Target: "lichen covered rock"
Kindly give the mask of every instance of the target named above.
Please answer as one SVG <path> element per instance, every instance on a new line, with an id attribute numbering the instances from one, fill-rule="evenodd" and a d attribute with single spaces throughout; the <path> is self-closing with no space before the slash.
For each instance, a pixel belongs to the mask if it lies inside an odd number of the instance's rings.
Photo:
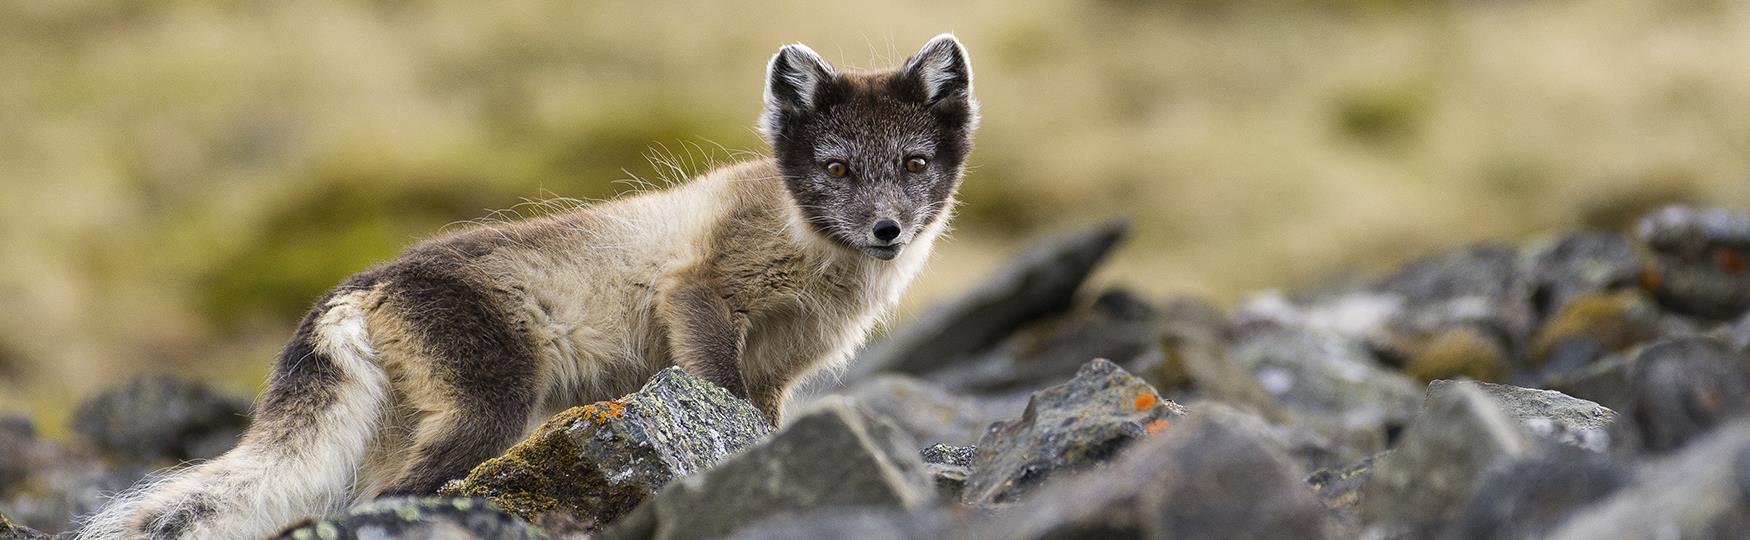
<path id="1" fill-rule="evenodd" d="M 656 497 L 604 530 L 598 539 L 647 539 L 720 538 L 771 518 L 832 508 L 911 511 L 929 507 L 936 500 L 913 439 L 880 417 L 869 414 L 847 399 L 830 397 L 794 418 L 775 436 L 732 457 L 705 472 L 670 484 Z"/>
<path id="2" fill-rule="evenodd" d="M 924 462 L 928 473 L 937 488 L 938 494 L 949 500 L 959 500 L 963 494 L 966 478 L 972 472 L 973 460 L 977 451 L 976 447 L 953 446 L 945 444 L 937 444 L 921 450 L 920 455 Z"/>
<path id="3" fill-rule="evenodd" d="M 482 539 L 505 540 L 546 540 L 548 535 L 521 519 L 505 512 L 483 499 L 462 497 L 383 498 L 352 509 L 339 516 L 293 524 L 276 536 L 276 540 L 459 540 Z"/>
<path id="4" fill-rule="evenodd" d="M 570 409 L 548 420 L 539 430 L 501 456 L 478 465 L 466 478 L 445 486 L 443 494 L 485 497 L 509 511 L 548 528 L 561 531 L 592 531 L 636 506 L 672 480 L 693 474 L 760 440 L 771 432 L 771 427 L 757 409 L 723 389 L 678 368 L 669 368 L 656 375 L 639 391 L 622 398 Z"/>
<path id="5" fill-rule="evenodd" d="M 1167 430 L 1173 420 L 1185 413 L 1183 407 L 1162 398 L 1149 385 L 1110 362 L 1098 358 L 1084 365 L 1070 382 L 1034 393 L 1022 417 L 993 424 L 979 441 L 972 472 L 967 479 L 965 501 L 976 504 L 1011 502 L 1052 475 L 1076 471 L 1110 459 L 1127 444 Z"/>

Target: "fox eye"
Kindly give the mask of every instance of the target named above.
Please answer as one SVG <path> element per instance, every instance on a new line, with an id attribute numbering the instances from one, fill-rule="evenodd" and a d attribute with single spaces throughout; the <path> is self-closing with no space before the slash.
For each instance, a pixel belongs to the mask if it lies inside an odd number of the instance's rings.
<path id="1" fill-rule="evenodd" d="M 910 172 L 916 173 L 924 170 L 928 163 L 926 158 L 919 156 L 914 156 L 907 159 L 905 163 L 905 169 Z"/>
<path id="2" fill-rule="evenodd" d="M 848 172 L 848 168 L 844 162 L 837 160 L 830 160 L 825 165 L 825 170 L 828 175 L 832 177 L 839 178 L 844 177 Z"/>

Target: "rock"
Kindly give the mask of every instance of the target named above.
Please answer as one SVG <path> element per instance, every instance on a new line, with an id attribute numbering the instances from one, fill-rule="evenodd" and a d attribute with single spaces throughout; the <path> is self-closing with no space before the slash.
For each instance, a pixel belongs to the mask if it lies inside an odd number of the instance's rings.
<path id="1" fill-rule="evenodd" d="M 960 500 L 963 493 L 966 479 L 972 470 L 973 460 L 976 454 L 976 447 L 953 446 L 944 444 L 936 444 L 921 451 L 920 456 L 925 464 L 927 473 L 931 476 L 939 495 L 948 500 Z"/>
<path id="2" fill-rule="evenodd" d="M 73 427 L 75 431 L 100 448 L 118 457 L 139 462 L 178 461 L 216 457 L 233 446 L 248 422 L 248 400 L 222 393 L 204 384 L 168 375 L 138 377 L 82 402 L 75 413 Z"/>
<path id="3" fill-rule="evenodd" d="M 1721 341 L 1711 338 L 1695 336 L 1669 339 L 1647 347 L 1638 356 L 1629 382 L 1630 398 L 1625 414 L 1632 422 L 1628 429 L 1619 431 L 1629 438 L 1628 445 L 1656 452 L 1675 450 L 1709 431 L 1716 425 L 1750 408 L 1750 382 L 1746 375 L 1746 360 Z"/>
<path id="4" fill-rule="evenodd" d="M 1424 409 L 1406 429 L 1395 449 L 1378 460 L 1362 492 L 1361 515 L 1364 522 L 1405 526 L 1413 537 L 1430 537 L 1442 530 L 1458 517 L 1478 478 L 1489 468 L 1531 455 L 1539 442 L 1487 394 L 1475 386 L 1454 385 L 1446 391 L 1431 395 Z"/>
<path id="5" fill-rule="evenodd" d="M 1564 311 L 1577 298 L 1615 291 L 1632 289 L 1636 286 L 1643 263 L 1633 243 L 1623 235 L 1599 231 L 1580 231 L 1566 234 L 1556 239 L 1538 243 L 1529 250 L 1529 276 L 1534 310 L 1542 317 L 1548 317 Z"/>
<path id="6" fill-rule="evenodd" d="M 799 514 L 783 514 L 751 525 L 726 538 L 732 540 L 813 540 L 835 538 L 866 540 L 906 540 L 924 538 L 951 538 L 958 527 L 956 521 L 946 513 L 927 509 L 919 511 L 906 511 L 890 509 L 834 508 Z"/>
<path id="7" fill-rule="evenodd" d="M 1642 285 L 1667 307 L 1678 312 L 1719 320 L 1730 320 L 1743 314 L 1750 305 L 1750 213 L 1719 209 L 1698 209 L 1682 207 L 1666 207 L 1643 218 L 1638 227 L 1639 236 L 1654 253 L 1652 262 L 1643 273 Z"/>
<path id="8" fill-rule="evenodd" d="M 1011 262 L 1008 267 L 976 289 L 933 310 L 915 323 L 868 348 L 860 355 L 847 379 L 853 381 L 877 372 L 890 371 L 914 374 L 927 373 L 955 360 L 991 348 L 1027 322 L 1070 309 L 1076 291 L 1095 267 L 1126 235 L 1128 224 L 1122 221 L 1112 221 L 1047 242 Z"/>
<path id="9" fill-rule="evenodd" d="M 1556 375 L 1545 382 L 1543 386 L 1577 398 L 1589 400 L 1616 411 L 1627 412 L 1632 400 L 1632 377 L 1636 365 L 1634 361 L 1638 354 L 1623 353 L 1607 356 L 1578 371 Z"/>
<path id="10" fill-rule="evenodd" d="M 0 497 L 8 494 L 16 484 L 24 478 L 31 470 L 30 455 L 38 444 L 35 427 L 31 421 L 25 418 L 13 416 L 0 417 Z"/>
<path id="11" fill-rule="evenodd" d="M 48 540 L 50 536 L 34 529 L 22 525 L 16 524 L 7 519 L 5 515 L 0 514 L 0 540 Z"/>
<path id="12" fill-rule="evenodd" d="M 1557 391 L 1523 388 L 1514 386 L 1470 381 L 1437 380 L 1429 384 L 1428 401 L 1440 400 L 1460 387 L 1474 388 L 1493 398 L 1504 411 L 1531 432 L 1554 441 L 1597 452 L 1605 452 L 1610 446 L 1609 431 L 1617 415 L 1614 411 L 1593 402 L 1568 396 Z"/>
<path id="13" fill-rule="evenodd" d="M 1372 476 L 1375 462 L 1381 454 L 1376 454 L 1345 466 L 1319 469 L 1307 477 L 1307 483 L 1312 486 L 1322 503 L 1334 515 L 1336 522 L 1346 530 L 1354 531 L 1360 528 L 1359 511 L 1362 489 Z"/>
<path id="14" fill-rule="evenodd" d="M 1021 400 L 980 399 L 950 392 L 932 383 L 902 375 L 880 375 L 856 385 L 844 393 L 868 411 L 883 416 L 917 440 L 957 445 L 974 444 L 991 422 L 1019 415 L 1025 405 Z"/>
<path id="15" fill-rule="evenodd" d="M 1727 329 L 1725 338 L 1736 350 L 1742 354 L 1750 354 L 1750 314 L 1746 314 L 1744 317 Z"/>
<path id="16" fill-rule="evenodd" d="M 979 441 L 972 472 L 966 480 L 965 501 L 980 505 L 1011 502 L 1053 475 L 1075 472 L 1112 458 L 1122 447 L 1167 429 L 1173 419 L 1184 414 L 1184 408 L 1161 398 L 1150 386 L 1111 362 L 1097 358 L 1083 366 L 1069 382 L 1033 394 L 1021 418 L 994 423 Z"/>
<path id="17" fill-rule="evenodd" d="M 1512 368 L 1508 359 L 1509 352 L 1503 348 L 1501 341 L 1486 334 L 1482 330 L 1472 325 L 1456 325 L 1438 330 L 1431 335 L 1420 338 L 1419 342 L 1407 348 L 1404 370 L 1419 381 L 1461 377 L 1489 381 L 1505 380 Z"/>
<path id="18" fill-rule="evenodd" d="M 501 456 L 478 465 L 465 479 L 445 485 L 443 494 L 484 497 L 507 510 L 556 533 L 592 531 L 626 513 L 670 481 L 696 473 L 767 436 L 772 429 L 757 408 L 717 386 L 672 366 L 655 375 L 641 390 L 619 399 L 573 408 L 551 418 L 534 433 Z"/>
<path id="19" fill-rule="evenodd" d="M 1606 538 L 1742 538 L 1750 526 L 1750 463 L 1750 419 L 1741 418 L 1732 421 L 1683 449 L 1637 469 L 1631 482 L 1603 501 L 1583 509 L 1554 530 L 1547 538 L 1562 540 Z"/>
<path id="20" fill-rule="evenodd" d="M 377 500 L 351 509 L 339 516 L 320 520 L 311 519 L 290 526 L 274 538 L 282 540 L 464 540 L 477 538 L 511 540 L 546 540 L 548 535 L 521 519 L 505 512 L 484 499 L 463 497 L 433 497 L 411 498 L 404 497 Z"/>
<path id="21" fill-rule="evenodd" d="M 770 439 L 733 456 L 710 469 L 668 485 L 661 493 L 601 533 L 600 539 L 637 539 L 716 538 L 736 533 L 742 529 L 781 514 L 802 514 L 818 509 L 852 507 L 870 509 L 918 509 L 934 503 L 934 493 L 913 440 L 902 431 L 843 398 L 829 397 L 801 414 Z"/>
<path id="22" fill-rule="evenodd" d="M 1541 328 L 1534 339 L 1530 353 L 1531 366 L 1545 378 L 1559 377 L 1584 370 L 1598 360 L 1656 337 L 1659 332 L 1659 314 L 1656 308 L 1635 290 L 1619 292 L 1587 294 L 1573 298 Z"/>
<path id="23" fill-rule="evenodd" d="M 1302 480 L 1304 473 L 1260 430 L 1262 423 L 1229 423 L 1194 413 L 1165 435 L 1135 444 L 1112 466 L 1048 486 L 1025 503 L 1008 509 L 982 525 L 969 537 L 998 539 L 1089 538 L 1325 538 L 1335 531 L 1314 493 Z"/>
<path id="24" fill-rule="evenodd" d="M 992 349 L 930 374 L 931 379 L 957 391 L 1000 396 L 1027 393 L 1055 384 L 1070 377 L 1090 358 L 1105 358 L 1136 373 L 1148 373 L 1158 370 L 1165 357 L 1162 347 L 1164 326 L 1157 311 L 1146 302 L 1123 290 L 1111 290 L 1103 294 L 1091 305 L 1079 306 L 1067 313 L 1030 323 Z"/>
<path id="25" fill-rule="evenodd" d="M 1421 388 L 1408 378 L 1378 366 L 1369 352 L 1356 343 L 1333 334 L 1304 328 L 1267 326 L 1244 329 L 1232 347 L 1230 356 L 1238 364 L 1251 371 L 1262 386 L 1278 401 L 1296 413 L 1332 418 L 1347 426 L 1373 426 L 1382 431 L 1404 424 L 1413 416 L 1422 399 Z"/>
<path id="26" fill-rule="evenodd" d="M 1720 247 L 1750 247 L 1750 213 L 1718 208 L 1699 209 L 1681 206 L 1668 206 L 1644 216 L 1637 225 L 1637 232 L 1642 242 L 1654 251 L 1679 257 L 1700 258 L 1708 255 Z"/>
<path id="27" fill-rule="evenodd" d="M 1163 394 L 1188 390 L 1197 383 L 1192 356 L 1224 354 L 1225 344 L 1223 340 L 1230 330 L 1228 319 L 1220 308 L 1205 300 L 1194 297 L 1178 297 L 1166 302 L 1159 311 L 1162 331 L 1162 361 L 1155 369 L 1138 374 Z M 1267 396 L 1258 388 L 1258 396 Z"/>
<path id="28" fill-rule="evenodd" d="M 1504 350 L 1516 352 L 1529 336 L 1533 323 L 1530 281 L 1521 269 L 1517 251 L 1509 246 L 1479 245 L 1424 258 L 1409 264 L 1381 284 L 1381 291 L 1402 298 L 1404 309 L 1391 323 L 1394 333 L 1409 337 L 1434 335 L 1446 327 L 1469 325 L 1500 341 Z"/>
<path id="29" fill-rule="evenodd" d="M 1530 539 L 1547 537 L 1553 529 L 1577 511 L 1606 498 L 1629 481 L 1628 469 L 1616 463 L 1607 455 L 1556 446 L 1541 454 L 1490 471 L 1481 479 L 1449 537 L 1457 539 L 1496 539 L 1503 538 Z"/>

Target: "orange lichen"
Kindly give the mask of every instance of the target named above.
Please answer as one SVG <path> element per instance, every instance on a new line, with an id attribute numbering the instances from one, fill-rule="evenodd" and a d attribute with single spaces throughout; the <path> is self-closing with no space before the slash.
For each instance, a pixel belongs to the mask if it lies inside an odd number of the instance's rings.
<path id="1" fill-rule="evenodd" d="M 1650 291 L 1658 291 L 1662 285 L 1663 277 L 1656 268 L 1649 265 L 1640 272 L 1639 279 L 1640 285 L 1643 290 Z"/>
<path id="2" fill-rule="evenodd" d="M 1156 419 L 1146 424 L 1145 427 L 1150 435 L 1156 435 L 1170 427 L 1170 423 L 1165 419 Z"/>
<path id="3" fill-rule="evenodd" d="M 624 414 L 625 403 L 619 400 L 599 402 L 582 407 L 580 412 L 582 417 L 599 425 Z"/>
<path id="4" fill-rule="evenodd" d="M 1719 248 L 1714 253 L 1715 265 L 1721 270 L 1728 273 L 1735 274 L 1743 273 L 1750 268 L 1750 258 L 1747 258 L 1744 254 L 1733 248 Z"/>
<path id="5" fill-rule="evenodd" d="M 1144 393 L 1136 397 L 1134 401 L 1134 405 L 1137 410 L 1146 410 L 1154 406 L 1158 403 L 1158 399 L 1153 393 Z"/>

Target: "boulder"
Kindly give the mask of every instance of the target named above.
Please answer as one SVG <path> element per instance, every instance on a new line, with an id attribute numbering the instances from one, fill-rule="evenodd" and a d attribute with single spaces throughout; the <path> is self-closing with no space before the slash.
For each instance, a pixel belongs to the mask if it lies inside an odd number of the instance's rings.
<path id="1" fill-rule="evenodd" d="M 1422 258 L 1407 265 L 1382 283 L 1379 290 L 1402 299 L 1403 310 L 1391 322 L 1392 331 L 1399 336 L 1395 341 L 1415 343 L 1454 325 L 1476 327 L 1482 334 L 1498 340 L 1503 351 L 1518 351 L 1528 338 L 1535 321 L 1531 299 L 1531 281 L 1521 267 L 1518 251 L 1514 247 L 1498 245 L 1478 245 Z M 1407 358 L 1413 355 L 1413 351 L 1398 353 Z"/>
<path id="2" fill-rule="evenodd" d="M 907 376 L 890 374 L 877 376 L 857 384 L 843 393 L 868 411 L 883 416 L 917 440 L 954 445 L 969 445 L 975 443 L 991 422 L 1019 415 L 1026 404 L 1022 400 L 981 398 L 951 392 L 935 384 Z"/>
<path id="3" fill-rule="evenodd" d="M 481 539 L 508 540 L 546 540 L 548 535 L 525 521 L 498 508 L 485 499 L 464 497 L 432 497 L 410 498 L 403 497 L 377 500 L 351 509 L 335 517 L 305 520 L 290 526 L 274 537 L 279 540 L 458 540 Z"/>
<path id="4" fill-rule="evenodd" d="M 951 538 L 961 526 L 955 518 L 946 512 L 930 509 L 909 511 L 886 508 L 830 508 L 799 514 L 783 514 L 755 523 L 726 538 L 732 540 L 809 540 L 832 539 L 883 540 L 907 540 L 925 538 Z"/>
<path id="5" fill-rule="evenodd" d="M 1533 307 L 1541 317 L 1548 317 L 1563 311 L 1576 299 L 1609 291 L 1633 289 L 1637 284 L 1643 262 L 1633 242 L 1621 234 L 1599 231 L 1578 231 L 1536 243 L 1528 249 L 1528 277 L 1532 291 Z"/>
<path id="6" fill-rule="evenodd" d="M 980 505 L 1011 502 L 1054 475 L 1075 472 L 1113 458 L 1124 446 L 1167 430 L 1173 420 L 1185 413 L 1183 407 L 1163 399 L 1147 384 L 1111 362 L 1097 358 L 1083 366 L 1069 382 L 1034 393 L 1021 417 L 993 424 L 978 442 L 972 473 L 966 479 L 965 501 Z"/>
<path id="7" fill-rule="evenodd" d="M 622 398 L 571 409 L 551 418 L 533 434 L 500 456 L 477 466 L 467 477 L 444 486 L 443 494 L 483 497 L 511 512 L 555 532 L 592 531 L 626 513 L 670 481 L 696 473 L 769 435 L 772 427 L 755 407 L 725 390 L 679 368 L 668 368 L 657 374 L 641 390 Z"/>
<path id="8" fill-rule="evenodd" d="M 917 322 L 871 346 L 860 355 L 846 379 L 853 381 L 878 372 L 889 371 L 914 374 L 927 373 L 956 360 L 992 347 L 1028 322 L 1069 309 L 1081 284 L 1098 264 L 1126 235 L 1129 225 L 1123 221 L 1112 221 L 1045 242 L 1011 262 L 1006 268 L 977 288 L 932 310 Z"/>
<path id="9" fill-rule="evenodd" d="M 1606 538 L 1742 538 L 1750 526 L 1750 463 L 1750 419 L 1740 418 L 1730 422 L 1682 449 L 1636 469 L 1630 482 L 1602 501 L 1578 512 L 1553 531 L 1547 538 L 1566 540 Z"/>
<path id="10" fill-rule="evenodd" d="M 0 513 L 0 540 L 48 540 L 50 536 L 32 528 L 17 524 L 11 521 L 4 515 Z"/>
<path id="11" fill-rule="evenodd" d="M 1552 446 L 1545 452 L 1489 471 L 1481 479 L 1448 537 L 1458 539 L 1528 539 L 1545 538 L 1558 526 L 1576 512 L 1608 497 L 1629 480 L 1629 468 L 1616 462 L 1608 455 L 1561 446 Z"/>
<path id="12" fill-rule="evenodd" d="M 1651 263 L 1643 273 L 1641 284 L 1666 307 L 1678 312 L 1718 320 L 1730 320 L 1742 315 L 1750 305 L 1750 213 L 1723 209 L 1701 209 L 1673 206 L 1649 214 L 1637 225 L 1640 238 L 1654 253 Z"/>
<path id="13" fill-rule="evenodd" d="M 1430 384 L 1427 392 L 1429 401 L 1436 401 L 1461 387 L 1474 388 L 1494 399 L 1507 414 L 1533 433 L 1554 441 L 1597 452 L 1605 452 L 1610 446 L 1609 431 L 1616 417 L 1616 412 L 1593 402 L 1568 396 L 1557 391 L 1525 388 L 1507 385 L 1470 381 L 1437 380 Z"/>
<path id="14" fill-rule="evenodd" d="M 1379 458 L 1362 492 L 1361 516 L 1364 523 L 1402 526 L 1414 537 L 1431 537 L 1454 521 L 1472 492 L 1476 482 L 1488 469 L 1531 455 L 1539 441 L 1484 391 L 1473 385 L 1453 385 L 1445 391 L 1431 395 L 1424 409 L 1406 429 L 1393 451 Z"/>
<path id="15" fill-rule="evenodd" d="M 944 444 L 937 444 L 921 450 L 920 455 L 937 489 L 938 494 L 948 500 L 960 500 L 964 491 L 965 481 L 972 470 L 973 460 L 976 454 L 976 447 L 951 446 Z"/>
<path id="16" fill-rule="evenodd" d="M 930 379 L 956 391 L 992 396 L 1020 395 L 1050 386 L 1069 378 L 1090 358 L 1105 358 L 1135 373 L 1144 374 L 1158 371 L 1166 356 L 1162 348 L 1164 326 L 1159 312 L 1145 301 L 1120 288 L 1103 293 L 1090 305 L 1078 306 L 1066 313 L 1032 322 L 990 349 L 931 373 Z"/>
<path id="17" fill-rule="evenodd" d="M 1407 377 L 1379 366 L 1370 352 L 1359 344 L 1331 333 L 1291 326 L 1260 325 L 1244 329 L 1231 348 L 1230 355 L 1234 362 L 1250 371 L 1269 394 L 1293 412 L 1330 418 L 1350 426 L 1372 426 L 1382 431 L 1402 425 L 1413 417 L 1422 399 L 1421 387 Z"/>
<path id="18" fill-rule="evenodd" d="M 767 441 L 749 448 L 710 469 L 668 485 L 661 493 L 601 533 L 600 539 L 650 539 L 715 538 L 738 533 L 742 529 L 783 514 L 802 514 L 821 509 L 848 508 L 914 510 L 934 503 L 934 491 L 914 441 L 902 431 L 843 398 L 829 397 L 797 416 Z"/>
<path id="19" fill-rule="evenodd" d="M 1322 503 L 1332 513 L 1337 524 L 1346 530 L 1353 531 L 1360 529 L 1359 511 L 1362 489 L 1373 475 L 1375 463 L 1383 453 L 1366 457 L 1345 466 L 1320 468 L 1307 477 L 1307 483 L 1312 486 Z"/>
<path id="20" fill-rule="evenodd" d="M 1750 379 L 1746 372 L 1746 360 L 1723 342 L 1709 337 L 1691 336 L 1668 339 L 1645 348 L 1638 357 L 1629 381 L 1630 401 L 1625 414 L 1631 422 L 1623 432 L 1626 445 L 1664 453 L 1679 448 L 1730 418 L 1750 409 Z"/>
<path id="21" fill-rule="evenodd" d="M 137 377 L 86 400 L 79 405 L 73 420 L 73 430 L 98 447 L 119 458 L 140 462 L 179 461 L 214 457 L 230 449 L 247 425 L 249 404 L 246 399 L 221 392 L 204 384 L 168 375 Z"/>
<path id="22" fill-rule="evenodd" d="M 1324 538 L 1334 533 L 1331 521 L 1310 487 L 1301 481 L 1304 475 L 1262 429 L 1262 422 L 1230 422 L 1193 413 L 1165 435 L 1133 445 L 1115 464 L 1046 487 L 1026 502 L 1005 510 L 975 529 L 968 537 L 998 539 L 1095 538 Z"/>

